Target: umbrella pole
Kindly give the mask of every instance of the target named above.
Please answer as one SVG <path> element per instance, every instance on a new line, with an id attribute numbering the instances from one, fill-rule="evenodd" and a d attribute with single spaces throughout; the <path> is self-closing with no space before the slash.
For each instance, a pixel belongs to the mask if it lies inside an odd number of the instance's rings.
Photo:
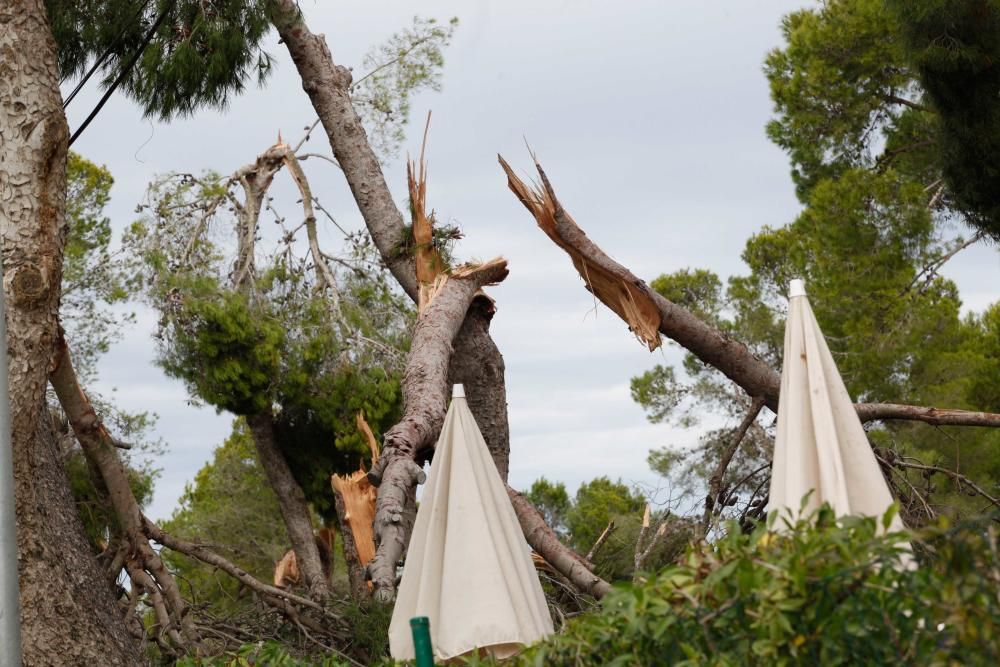
<path id="1" fill-rule="evenodd" d="M 18 572 L 15 520 L 15 497 L 11 437 L 6 320 L 3 293 L 0 289 L 0 667 L 19 667 L 21 663 L 21 647 Z M 2 262 L 0 262 L 0 275 L 2 275 Z"/>
<path id="2" fill-rule="evenodd" d="M 415 661 L 416 667 L 434 667 L 433 653 L 429 629 L 429 618 L 425 616 L 411 618 L 410 623 L 414 645 Z"/>

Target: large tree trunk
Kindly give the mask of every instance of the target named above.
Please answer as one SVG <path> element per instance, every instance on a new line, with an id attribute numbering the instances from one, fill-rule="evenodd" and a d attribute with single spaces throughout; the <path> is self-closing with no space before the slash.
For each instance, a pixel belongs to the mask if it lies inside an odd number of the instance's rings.
<path id="1" fill-rule="evenodd" d="M 269 5 L 270 16 L 297 67 L 302 83 L 325 130 L 334 153 L 352 190 L 368 229 L 385 263 L 406 293 L 416 302 L 420 294 L 414 260 L 411 254 L 400 252 L 406 237 L 403 217 L 395 205 L 376 157 L 369 144 L 363 127 L 350 99 L 351 72 L 346 68 L 335 64 L 322 36 L 313 34 L 303 20 L 294 0 L 272 0 Z M 490 307 L 482 311 L 478 305 L 470 310 L 454 343 L 449 380 L 464 380 L 470 405 L 501 474 L 506 480 L 509 458 L 509 432 L 502 357 L 489 335 Z M 583 581 L 576 568 L 579 557 L 555 538 L 551 530 L 539 529 L 540 514 L 522 497 L 514 506 L 530 544 L 565 576 Z M 408 535 L 406 523 L 400 523 L 398 535 L 394 531 L 392 552 L 404 549 Z M 593 585 L 588 578 L 586 589 L 599 596 L 606 590 L 606 584 Z M 389 575 L 389 562 L 379 564 L 387 580 Z M 399 512 L 400 522 L 405 522 L 410 512 Z M 406 504 L 401 497 L 392 502 L 394 506 Z"/>
<path id="2" fill-rule="evenodd" d="M 135 665 L 141 662 L 134 642 L 127 633 L 106 578 L 101 575 L 86 540 L 72 498 L 45 402 L 45 389 L 56 336 L 63 246 L 66 232 L 65 215 L 66 164 L 68 131 L 59 95 L 55 47 L 41 0 L 23 0 L 0 3 L 0 230 L 3 238 L 4 288 L 6 294 L 12 436 L 20 575 L 24 663 L 30 665 L 73 664 Z"/>
<path id="3" fill-rule="evenodd" d="M 303 491 L 294 478 L 286 460 L 276 443 L 272 414 L 261 414 L 246 417 L 251 431 L 261 465 L 272 488 L 277 496 L 279 507 L 290 541 L 295 552 L 297 565 L 309 594 L 320 601 L 329 595 L 328 582 L 324 574 L 321 558 L 314 534 L 309 508 Z"/>
<path id="4" fill-rule="evenodd" d="M 489 326 L 495 311 L 492 300 L 484 295 L 479 295 L 473 300 L 454 342 L 454 348 L 448 378 L 449 384 L 463 384 L 469 407 L 475 418 L 503 481 L 507 481 L 509 468 L 509 430 L 505 381 L 505 367 L 503 357 L 489 334 Z"/>
<path id="5" fill-rule="evenodd" d="M 395 568 L 406 549 L 414 519 L 413 501 L 417 482 L 423 480 L 423 472 L 414 460 L 423 450 L 433 446 L 445 419 L 448 391 L 448 371 L 453 349 L 453 341 L 478 290 L 484 285 L 502 280 L 507 274 L 506 262 L 500 258 L 479 266 L 460 269 L 447 278 L 424 311 L 419 314 L 403 379 L 404 414 L 402 420 L 385 433 L 381 456 L 367 476 L 379 488 L 374 526 L 377 553 L 368 567 L 376 598 L 383 601 L 391 600 L 395 594 Z"/>

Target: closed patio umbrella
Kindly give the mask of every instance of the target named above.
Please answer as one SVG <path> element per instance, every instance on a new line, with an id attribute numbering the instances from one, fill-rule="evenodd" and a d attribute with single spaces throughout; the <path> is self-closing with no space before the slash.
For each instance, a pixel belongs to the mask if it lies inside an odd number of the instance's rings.
<path id="1" fill-rule="evenodd" d="M 446 660 L 481 648 L 502 659 L 552 633 L 552 622 L 530 552 L 501 479 L 463 394 L 462 386 L 457 384 L 434 455 L 418 510 L 389 631 L 391 655 L 398 660 L 414 659 L 409 620 L 417 616 L 429 617 L 433 648 L 436 658 Z"/>
<path id="2" fill-rule="evenodd" d="M 827 502 L 838 515 L 883 516 L 893 502 L 892 497 L 845 386 L 810 306 L 802 280 L 792 280 L 789 291 L 789 312 L 785 330 L 783 366 L 768 511 L 779 510 L 782 516 L 797 515 L 804 496 L 811 492 L 804 509 L 806 513 Z M 897 514 L 889 528 L 890 532 L 903 529 L 903 525 Z"/>

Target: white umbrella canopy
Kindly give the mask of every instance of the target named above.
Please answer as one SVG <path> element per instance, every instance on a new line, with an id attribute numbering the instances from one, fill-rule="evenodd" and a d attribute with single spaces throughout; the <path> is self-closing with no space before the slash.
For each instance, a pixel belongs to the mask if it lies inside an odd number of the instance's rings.
<path id="1" fill-rule="evenodd" d="M 418 510 L 389 630 L 390 652 L 397 661 L 415 658 L 409 621 L 414 616 L 429 616 L 432 644 L 436 658 L 446 660 L 481 648 L 502 659 L 554 632 L 551 618 L 532 559 L 506 490 L 464 396 L 461 385 L 456 385 L 453 399 L 447 413 Z"/>
<path id="2" fill-rule="evenodd" d="M 768 511 L 779 510 L 781 516 L 798 516 L 804 496 L 810 493 L 803 511 L 807 513 L 827 502 L 837 515 L 856 515 L 882 517 L 893 502 L 892 497 L 839 372 L 810 306 L 802 280 L 792 280 L 789 292 L 789 312 L 785 330 L 783 366 Z M 890 531 L 903 530 L 903 525 L 897 514 L 889 527 Z"/>

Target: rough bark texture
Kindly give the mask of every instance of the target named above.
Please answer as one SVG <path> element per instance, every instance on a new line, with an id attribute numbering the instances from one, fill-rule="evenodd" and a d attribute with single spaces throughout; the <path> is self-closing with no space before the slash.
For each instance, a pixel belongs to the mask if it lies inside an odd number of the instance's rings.
<path id="1" fill-rule="evenodd" d="M 472 302 L 454 342 L 454 350 L 448 376 L 448 384 L 464 384 L 468 404 L 482 433 L 502 479 L 506 482 L 509 469 L 509 431 L 503 357 L 489 334 L 489 328 L 495 309 L 492 301 L 484 295 L 479 295 Z"/>
<path id="2" fill-rule="evenodd" d="M 171 640 L 171 649 L 182 651 L 198 643 L 199 637 L 176 582 L 157 552 L 151 547 L 145 534 L 142 511 L 130 487 L 128 474 L 119 456 L 110 433 L 106 430 L 88 398 L 78 383 L 68 348 L 60 330 L 53 365 L 49 379 L 77 439 L 90 465 L 99 475 L 102 488 L 106 493 L 120 525 L 122 536 L 128 546 L 123 564 L 133 580 L 133 586 L 144 591 L 150 596 L 157 619 L 158 626 L 154 631 L 162 643 L 162 634 Z"/>
<path id="3" fill-rule="evenodd" d="M 270 485 L 275 492 L 289 538 L 296 555 L 297 564 L 305 585 L 311 596 L 321 600 L 329 596 L 329 586 L 323 574 L 323 569 L 312 526 L 309 509 L 303 491 L 295 480 L 287 463 L 276 442 L 271 414 L 262 414 L 246 417 L 260 461 Z"/>
<path id="4" fill-rule="evenodd" d="M 589 290 L 604 301 L 605 295 L 592 287 L 588 277 L 589 267 L 602 274 L 612 276 L 655 306 L 659 315 L 658 332 L 674 340 L 705 363 L 717 369 L 752 396 L 763 397 L 766 406 L 776 413 L 780 388 L 780 374 L 742 344 L 651 289 L 647 284 L 609 256 L 588 238 L 560 204 L 544 171 L 536 160 L 536 164 L 543 187 L 532 191 L 514 173 L 504 160 L 499 159 L 507 175 L 509 187 L 535 217 L 545 232 L 571 255 Z M 854 406 L 863 422 L 885 420 L 912 420 L 935 424 L 1000 427 L 1000 414 L 888 404 L 868 403 Z M 621 314 L 620 303 L 605 301 L 606 305 Z"/>
<path id="5" fill-rule="evenodd" d="M 59 94 L 55 47 L 41 0 L 23 0 L 0 3 L 0 231 L 3 237 L 4 289 L 6 293 L 10 387 L 24 661 L 28 665 L 69 664 L 133 665 L 141 662 L 132 639 L 126 632 L 106 579 L 101 575 L 85 537 L 75 509 L 44 400 L 48 369 L 56 336 L 62 253 L 65 236 L 65 208 L 67 128 Z"/>
<path id="6" fill-rule="evenodd" d="M 403 379 L 404 414 L 402 420 L 385 434 L 381 456 L 369 473 L 369 480 L 379 488 L 374 526 L 377 553 L 368 568 L 376 598 L 386 602 L 395 596 L 396 565 L 405 551 L 414 518 L 410 499 L 418 481 L 423 481 L 423 471 L 413 460 L 423 449 L 433 446 L 445 418 L 448 393 L 448 372 L 453 349 L 452 345 L 476 292 L 484 285 L 502 280 L 507 274 L 506 261 L 495 260 L 476 268 L 457 272 L 448 278 L 418 318 Z"/>

